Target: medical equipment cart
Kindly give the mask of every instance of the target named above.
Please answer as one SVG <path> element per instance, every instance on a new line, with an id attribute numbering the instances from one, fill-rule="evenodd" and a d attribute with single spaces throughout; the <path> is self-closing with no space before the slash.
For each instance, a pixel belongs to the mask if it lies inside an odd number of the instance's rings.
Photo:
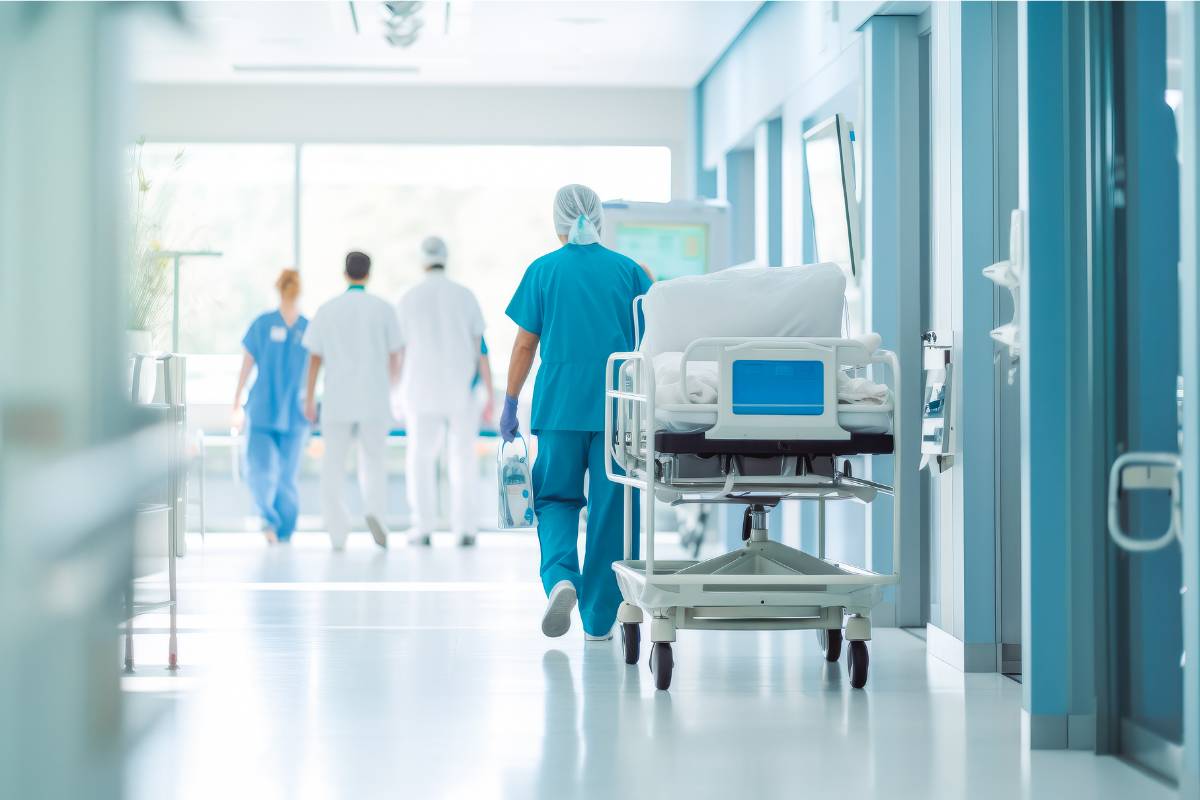
<path id="1" fill-rule="evenodd" d="M 719 388 L 716 403 L 658 403 L 653 362 L 642 352 L 613 353 L 606 370 L 606 441 L 609 447 L 608 478 L 624 485 L 624 559 L 613 565 L 624 600 L 618 612 L 626 664 L 638 663 L 643 616 L 650 615 L 650 666 L 658 690 L 670 687 L 674 665 L 673 648 L 677 629 L 815 629 L 827 661 L 837 661 L 846 640 L 849 683 L 859 689 L 867 682 L 871 609 L 882 600 L 884 587 L 899 582 L 899 531 L 903 449 L 900 373 L 897 357 L 862 338 L 732 338 L 695 339 L 681 357 L 682 382 L 687 387 L 689 365 L 716 364 Z M 707 561 L 658 559 L 654 507 L 651 497 L 671 504 L 718 503 L 745 505 L 742 547 Z M 870 503 L 881 494 L 893 495 L 893 572 L 881 574 L 825 558 L 825 503 L 842 499 Z M 813 555 L 768 539 L 768 513 L 786 499 L 817 502 L 819 523 L 817 554 Z M 868 408 L 838 404 L 839 373 L 849 372 L 889 378 L 889 401 Z M 854 476 L 849 456 L 894 455 L 896 465 L 893 487 Z M 644 560 L 632 559 L 633 490 L 646 493 L 640 508 Z M 672 417 L 702 424 L 698 430 L 672 430 Z"/>

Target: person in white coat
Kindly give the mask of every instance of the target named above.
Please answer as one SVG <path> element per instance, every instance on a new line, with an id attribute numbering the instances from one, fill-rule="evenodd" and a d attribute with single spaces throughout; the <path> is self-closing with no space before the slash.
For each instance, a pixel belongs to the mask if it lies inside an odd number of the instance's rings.
<path id="1" fill-rule="evenodd" d="M 389 302 L 366 292 L 372 260 L 362 252 L 350 252 L 345 261 L 346 292 L 322 305 L 309 323 L 303 342 L 310 354 L 305 411 L 310 422 L 318 423 L 318 410 L 315 397 L 317 375 L 325 369 L 324 388 L 319 416 L 320 430 L 325 446 L 321 480 L 321 494 L 324 517 L 334 551 L 344 549 L 349 531 L 349 520 L 344 498 L 346 456 L 352 443 L 358 443 L 357 471 L 364 502 L 366 524 L 377 545 L 386 548 L 388 531 L 384 522 L 387 504 L 386 443 L 393 421 L 389 396 L 400 369 L 401 336 L 395 310 Z"/>
<path id="2" fill-rule="evenodd" d="M 474 386 L 480 376 L 488 395 L 483 417 L 491 418 L 491 374 L 483 343 L 484 321 L 480 307 L 472 291 L 445 276 L 447 249 L 441 238 L 429 237 L 421 245 L 421 261 L 426 271 L 425 278 L 399 301 L 398 314 L 404 351 L 400 395 L 407 434 L 407 489 L 414 522 L 409 543 L 428 546 L 437 518 L 437 490 L 436 459 L 444 441 L 450 490 L 450 525 L 463 546 L 473 545 L 477 534 L 475 445 L 480 431 L 481 413 Z"/>

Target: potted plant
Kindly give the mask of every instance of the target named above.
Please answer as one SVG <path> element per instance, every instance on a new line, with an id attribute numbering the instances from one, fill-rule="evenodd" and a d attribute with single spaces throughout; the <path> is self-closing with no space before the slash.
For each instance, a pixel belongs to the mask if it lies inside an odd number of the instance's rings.
<path id="1" fill-rule="evenodd" d="M 131 353 L 154 352 L 158 335 L 162 332 L 165 313 L 172 290 L 169 260 L 161 255 L 161 247 L 158 240 L 161 224 L 151 210 L 150 193 L 152 185 L 143 168 L 143 151 L 145 142 L 144 138 L 138 140 L 133 149 L 130 173 L 131 190 L 133 199 L 128 296 L 127 345 Z M 183 160 L 183 152 L 179 150 L 171 164 L 171 171 L 178 169 Z"/>

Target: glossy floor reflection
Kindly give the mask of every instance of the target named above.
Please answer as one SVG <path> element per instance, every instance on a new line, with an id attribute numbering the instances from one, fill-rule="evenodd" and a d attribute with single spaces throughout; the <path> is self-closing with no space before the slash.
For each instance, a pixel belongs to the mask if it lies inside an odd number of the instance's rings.
<path id="1" fill-rule="evenodd" d="M 542 638 L 538 626 L 543 599 L 535 579 L 537 544 L 530 536 L 484 535 L 476 550 L 457 550 L 447 536 L 432 549 L 377 551 L 361 536 L 344 554 L 330 554 L 322 538 L 303 537 L 291 547 L 267 550 L 251 537 L 211 535 L 181 562 L 181 673 L 165 673 L 165 617 L 142 617 L 137 641 L 138 673 L 125 680 L 131 732 L 127 794 L 132 800 L 282 798 L 521 798 L 782 797 L 993 798 L 1168 798 L 1174 793 L 1115 759 L 1080 753 L 1027 753 L 1020 740 L 1020 686 L 998 675 L 963 675 L 925 655 L 923 642 L 901 631 L 877 630 L 867 690 L 851 691 L 841 665 L 826 666 L 810 632 L 680 632 L 672 690 L 657 693 L 645 665 L 624 666 L 617 643 L 585 643 L 578 622 L 562 640 Z M 162 587 L 152 580 L 140 589 L 151 595 Z"/>

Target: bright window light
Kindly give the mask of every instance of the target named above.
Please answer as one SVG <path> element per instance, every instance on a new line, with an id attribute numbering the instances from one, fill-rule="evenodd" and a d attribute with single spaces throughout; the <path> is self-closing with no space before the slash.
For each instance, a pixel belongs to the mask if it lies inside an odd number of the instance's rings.
<path id="1" fill-rule="evenodd" d="M 441 235 L 449 247 L 448 275 L 474 290 L 484 311 L 494 371 L 502 382 L 516 329 L 503 312 L 527 264 L 558 246 L 550 219 L 553 194 L 564 183 L 590 184 L 605 200 L 669 201 L 672 157 L 667 147 L 631 146 L 517 146 L 306 144 L 299 148 L 300 186 L 295 186 L 297 148 L 290 144 L 200 144 L 148 143 L 142 156 L 164 248 L 220 250 L 224 257 L 185 262 L 181 291 L 181 350 L 189 355 L 189 401 L 194 404 L 228 404 L 235 381 L 242 335 L 254 316 L 275 305 L 273 284 L 279 270 L 294 263 L 297 239 L 304 290 L 302 305 L 307 314 L 344 289 L 342 270 L 346 252 L 355 248 L 370 253 L 374 262 L 371 290 L 393 302 L 421 278 L 417 246 L 426 235 Z M 178 151 L 184 151 L 182 166 L 172 166 Z"/>
<path id="2" fill-rule="evenodd" d="M 447 241 L 449 255 L 448 276 L 474 290 L 484 311 L 493 366 L 499 376 L 505 373 L 516 328 L 503 313 L 527 264 L 558 246 L 551 215 L 553 192 L 571 181 L 592 186 L 602 198 L 666 202 L 670 197 L 670 151 L 663 147 L 622 147 L 309 145 L 302 148 L 301 267 L 305 284 L 305 306 L 310 309 L 343 290 L 342 266 L 345 253 L 355 248 L 368 253 L 374 261 L 371 289 L 392 301 L 422 278 L 417 249 L 424 236 L 438 235 Z"/>

